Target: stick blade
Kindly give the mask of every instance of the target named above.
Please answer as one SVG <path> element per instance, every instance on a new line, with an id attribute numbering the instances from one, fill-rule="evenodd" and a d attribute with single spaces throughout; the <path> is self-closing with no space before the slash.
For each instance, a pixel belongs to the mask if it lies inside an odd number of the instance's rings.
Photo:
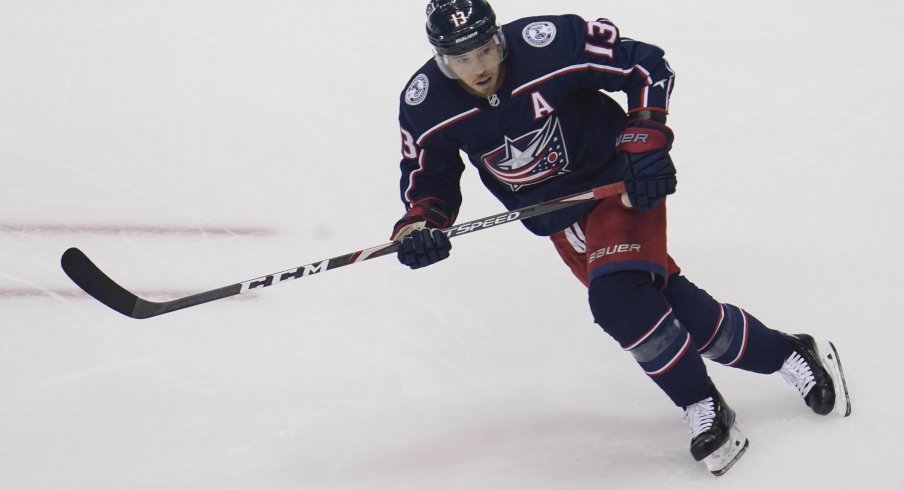
<path id="1" fill-rule="evenodd" d="M 95 265 L 80 249 L 72 247 L 66 250 L 61 257 L 61 265 L 63 270 L 72 281 L 85 292 L 108 307 L 124 315 L 134 318 L 142 318 L 135 315 L 136 305 L 141 301 L 138 297 L 115 282 Z"/>

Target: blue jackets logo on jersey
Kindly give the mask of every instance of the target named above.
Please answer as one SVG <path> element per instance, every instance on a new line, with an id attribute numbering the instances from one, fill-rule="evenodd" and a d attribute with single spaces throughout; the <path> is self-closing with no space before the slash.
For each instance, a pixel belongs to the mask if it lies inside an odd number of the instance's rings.
<path id="1" fill-rule="evenodd" d="M 569 161 L 558 117 L 550 117 L 542 128 L 513 139 L 505 135 L 505 143 L 498 148 L 482 156 L 481 160 L 488 171 L 500 181 L 510 186 L 513 191 L 517 191 L 524 186 L 533 185 L 565 172 Z"/>

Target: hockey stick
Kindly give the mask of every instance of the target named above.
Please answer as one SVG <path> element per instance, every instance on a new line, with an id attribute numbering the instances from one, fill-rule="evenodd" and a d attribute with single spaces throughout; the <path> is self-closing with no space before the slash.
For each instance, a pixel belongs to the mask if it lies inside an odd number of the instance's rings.
<path id="1" fill-rule="evenodd" d="M 96 300 L 126 316 L 137 319 L 148 318 L 296 279 L 382 256 L 395 253 L 398 247 L 398 241 L 385 244 L 256 278 L 235 284 L 169 301 L 155 302 L 142 299 L 118 284 L 97 267 L 82 251 L 71 247 L 62 254 L 61 263 L 63 269 L 73 282 Z M 588 191 L 571 195 L 518 209 L 463 223 L 443 230 L 450 238 L 507 223 L 526 219 L 566 208 L 575 205 L 618 195 L 624 192 L 624 184 L 620 182 L 598 187 Z"/>

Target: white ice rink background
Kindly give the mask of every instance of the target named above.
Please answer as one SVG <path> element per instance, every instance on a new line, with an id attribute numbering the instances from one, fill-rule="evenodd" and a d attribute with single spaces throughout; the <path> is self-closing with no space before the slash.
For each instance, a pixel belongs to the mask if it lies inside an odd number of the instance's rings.
<path id="1" fill-rule="evenodd" d="M 388 257 L 275 287 L 250 298 L 226 300 L 142 321 L 128 319 L 79 294 L 58 267 L 59 256 L 68 246 L 79 246 L 125 286 L 153 298 L 167 300 L 383 243 L 399 214 L 397 96 L 410 74 L 430 55 L 423 34 L 423 0 L 387 2 L 22 0 L 0 0 L 0 490 L 355 489 L 636 489 L 899 488 L 902 427 L 902 217 L 904 80 L 901 6 L 891 1 L 495 1 L 501 22 L 527 15 L 568 12 L 613 19 L 625 36 L 661 45 L 678 75 L 670 116 L 680 185 L 670 202 L 670 249 L 689 278 L 721 300 L 742 306 L 774 328 L 832 338 L 841 349 L 855 408 L 850 419 L 816 417 L 779 376 L 762 376 L 707 364 L 752 444 L 746 455 L 725 477 L 715 479 L 691 459 L 682 415 L 592 321 L 583 290 L 547 242 L 514 224 L 459 238 L 449 261 L 413 273 Z M 469 168 L 464 177 L 462 220 L 502 211 Z"/>

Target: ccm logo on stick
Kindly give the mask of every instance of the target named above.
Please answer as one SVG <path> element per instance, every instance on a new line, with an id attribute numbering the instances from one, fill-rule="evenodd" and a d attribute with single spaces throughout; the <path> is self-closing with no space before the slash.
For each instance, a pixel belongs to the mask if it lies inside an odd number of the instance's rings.
<path id="1" fill-rule="evenodd" d="M 293 269 L 265 276 L 242 283 L 242 288 L 241 292 L 245 292 L 252 289 L 267 287 L 277 284 L 284 281 L 296 279 L 325 271 L 329 268 L 329 259 L 316 264 L 310 264 Z"/>

